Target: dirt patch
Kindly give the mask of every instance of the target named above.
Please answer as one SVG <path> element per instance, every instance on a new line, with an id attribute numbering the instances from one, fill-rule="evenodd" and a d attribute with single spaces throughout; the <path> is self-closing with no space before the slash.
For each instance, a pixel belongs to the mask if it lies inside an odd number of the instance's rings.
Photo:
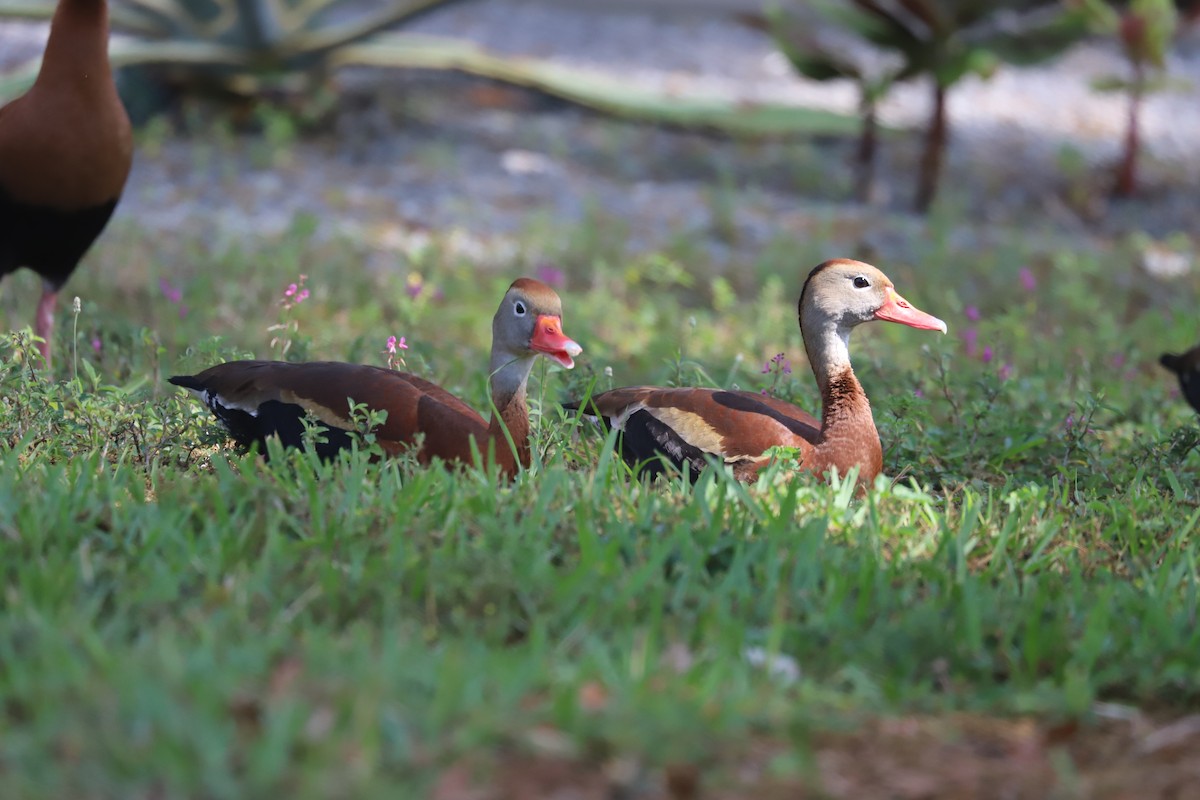
<path id="1" fill-rule="evenodd" d="M 945 717 L 911 716 L 873 720 L 852 731 L 814 734 L 806 748 L 763 739 L 725 749 L 719 757 L 704 764 L 647 765 L 630 755 L 591 760 L 547 751 L 536 745 L 485 760 L 477 755 L 455 762 L 441 774 L 431 795 L 434 800 L 576 800 L 774 800 L 894 798 L 898 800 L 1079 797 L 1097 800 L 1148 800 L 1154 798 L 1200 798 L 1200 716 L 1155 724 L 1139 720 L 1108 720 L 1091 724 L 1042 722 L 1031 719 L 1006 719 L 957 714 Z"/>

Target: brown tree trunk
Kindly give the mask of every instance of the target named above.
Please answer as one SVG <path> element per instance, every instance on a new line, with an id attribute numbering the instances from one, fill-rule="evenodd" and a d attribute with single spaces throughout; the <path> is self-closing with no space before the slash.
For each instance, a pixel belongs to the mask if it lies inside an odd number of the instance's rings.
<path id="1" fill-rule="evenodd" d="M 925 147 L 920 164 L 919 182 L 915 202 L 915 209 L 921 213 L 927 212 L 937 194 L 947 137 L 946 102 L 946 88 L 934 80 L 934 103 L 930 121 L 926 135 Z"/>
<path id="2" fill-rule="evenodd" d="M 870 203 L 875 193 L 875 170 L 878 132 L 877 105 L 874 99 L 864 94 L 861 104 L 862 126 L 855 159 L 855 196 L 857 201 L 865 204 Z"/>
<path id="3" fill-rule="evenodd" d="M 1140 147 L 1140 114 L 1144 90 L 1144 72 L 1142 66 L 1135 62 L 1133 66 L 1133 80 L 1130 92 L 1127 126 L 1121 160 L 1118 164 L 1114 194 L 1123 197 L 1132 196 L 1137 190 L 1137 164 Z"/>

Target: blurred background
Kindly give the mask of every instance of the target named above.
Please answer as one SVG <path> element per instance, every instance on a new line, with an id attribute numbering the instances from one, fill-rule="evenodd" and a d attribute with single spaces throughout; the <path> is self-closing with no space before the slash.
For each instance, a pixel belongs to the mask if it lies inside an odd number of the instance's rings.
<path id="1" fill-rule="evenodd" d="M 522 231 L 572 229 L 590 216 L 615 220 L 625 248 L 640 252 L 683 238 L 717 268 L 745 261 L 783 234 L 802 237 L 816 225 L 857 255 L 903 258 L 904 226 L 929 209 L 952 208 L 973 236 L 979 224 L 1016 226 L 1028 237 L 1114 237 L 1139 232 L 1182 256 L 1167 266 L 1189 269 L 1200 202 L 1200 36 L 1195 3 L 1149 2 L 779 2 L 766 6 L 754 0 L 323 0 L 314 1 L 113 0 L 113 59 L 121 70 L 122 95 L 141 129 L 135 168 L 117 217 L 162 232 L 195 229 L 224 237 L 278 233 L 300 214 L 312 215 L 321 234 L 349 234 L 370 245 L 375 265 L 439 232 L 482 261 L 508 260 Z M 19 93 L 35 72 L 53 2 L 0 0 L 0 100 Z M 1138 139 L 1129 138 L 1131 108 L 1137 119 Z"/>

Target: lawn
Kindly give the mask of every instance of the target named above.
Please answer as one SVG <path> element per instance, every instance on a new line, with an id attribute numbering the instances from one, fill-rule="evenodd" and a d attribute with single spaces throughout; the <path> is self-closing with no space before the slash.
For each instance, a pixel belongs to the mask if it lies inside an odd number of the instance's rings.
<path id="1" fill-rule="evenodd" d="M 595 218 L 549 242 L 531 228 L 512 262 L 483 268 L 433 243 L 384 270 L 366 270 L 360 242 L 316 236 L 305 218 L 283 236 L 237 246 L 146 233 L 121 215 L 66 290 L 53 381 L 30 371 L 27 332 L 0 340 L 0 796 L 30 798 L 430 797 L 434 798 L 1151 797 L 1200 781 L 1200 641 L 1196 533 L 1200 518 L 1200 427 L 1156 357 L 1196 343 L 1200 279 L 1193 275 L 1162 282 L 1141 271 L 1134 242 L 1115 240 L 1103 249 L 1036 249 L 1015 231 L 999 245 L 958 244 L 943 213 L 906 242 L 907 261 L 875 260 L 911 302 L 949 322 L 948 337 L 884 324 L 859 329 L 851 348 L 884 442 L 886 475 L 868 494 L 777 469 L 750 487 L 713 472 L 695 484 L 642 485 L 609 455 L 602 436 L 562 414 L 558 403 L 590 390 L 645 381 L 770 389 L 815 410 L 818 402 L 795 322 L 795 300 L 808 269 L 838 251 L 818 233 L 800 245 L 783 236 L 731 283 L 689 253 L 615 253 Z M 278 452 L 269 463 L 233 448 L 204 408 L 164 379 L 233 357 L 329 358 L 382 364 L 388 336 L 405 336 L 407 366 L 485 408 L 489 319 L 510 280 L 540 269 L 531 253 L 551 252 L 568 332 L 585 350 L 574 372 L 539 365 L 531 385 L 536 465 L 510 486 L 479 468 L 453 472 L 355 454 L 335 464 Z M 24 273 L 3 283 L 0 314 L 11 326 L 27 324 L 37 280 Z M 279 301 L 302 273 L 312 296 L 287 310 Z M 781 351 L 793 369 L 764 371 Z"/>

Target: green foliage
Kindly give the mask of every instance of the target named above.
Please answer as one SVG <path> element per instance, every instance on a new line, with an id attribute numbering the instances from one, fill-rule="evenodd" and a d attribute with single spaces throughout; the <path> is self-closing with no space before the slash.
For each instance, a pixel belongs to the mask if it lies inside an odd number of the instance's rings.
<path id="1" fill-rule="evenodd" d="M 1140 131 L 1141 103 L 1147 95 L 1166 89 L 1170 86 L 1164 75 L 1166 55 L 1177 28 L 1178 17 L 1173 0 L 1132 0 L 1124 10 L 1118 12 L 1099 0 L 1074 0 L 1087 15 L 1094 29 L 1118 38 L 1129 67 L 1128 75 L 1110 75 L 1098 77 L 1092 84 L 1097 91 L 1126 93 L 1129 103 L 1128 122 L 1123 142 L 1123 154 L 1118 166 L 1114 192 L 1119 195 L 1131 196 L 1137 189 L 1137 164 L 1141 148 Z"/>
<path id="2" fill-rule="evenodd" d="M 384 362 L 387 336 L 405 334 L 409 366 L 484 408 L 489 314 L 522 262 L 493 272 L 449 256 L 437 243 L 386 272 L 362 270 L 359 245 L 319 239 L 305 220 L 276 241 L 224 246 L 186 236 L 149 237 L 119 220 L 70 287 L 83 298 L 74 339 L 61 336 L 57 358 L 68 381 L 32 372 L 27 333 L 0 342 L 0 796 L 234 796 L 427 795 L 435 778 L 468 754 L 546 753 L 704 765 L 705 774 L 738 774 L 747 741 L 770 740 L 803 765 L 814 736 L 879 714 L 959 711 L 1093 721 L 1101 702 L 1167 707 L 1180 714 L 1200 709 L 1196 531 L 1200 521 L 1200 426 L 1154 362 L 1159 350 L 1195 340 L 1196 277 L 1161 285 L 1141 276 L 1133 295 L 1129 252 L 1030 252 L 1017 235 L 1001 246 L 960 245 L 935 229 L 912 263 L 880 263 L 910 300 L 951 322 L 947 338 L 880 323 L 854 334 L 855 365 L 874 405 L 890 475 L 861 497 L 850 478 L 826 484 L 776 468 L 754 487 L 711 472 L 695 485 L 636 483 L 603 439 L 558 411 L 558 400 L 630 382 L 678 380 L 773 391 L 816 405 L 794 320 L 794 299 L 809 265 L 797 265 L 795 243 L 763 256 L 762 281 L 738 298 L 728 282 L 707 297 L 669 254 L 649 253 L 623 264 L 598 216 L 583 229 L 522 241 L 564 267 L 564 329 L 586 349 L 573 373 L 540 365 L 531 384 L 536 464 L 510 486 L 479 470 L 420 469 L 406 460 L 372 461 L 369 432 L 379 419 L 359 408 L 365 448 L 331 463 L 273 447 L 269 461 L 231 449 L 205 408 L 161 379 L 227 358 L 268 354 L 280 297 L 302 272 L 312 297 L 288 310 L 307 338 L 308 357 Z M 24 285 L 0 296 L 0 313 L 11 319 Z"/>
<path id="3" fill-rule="evenodd" d="M 916 194 L 917 210 L 926 211 L 936 196 L 946 138 L 945 92 L 969 74 L 989 76 L 1000 63 L 1028 64 L 1054 57 L 1086 33 L 1085 13 L 1064 8 L 1060 0 L 916 0 L 900 3 L 885 3 L 874 0 L 819 0 L 771 7 L 768 26 L 784 54 L 799 72 L 817 81 L 846 77 L 857 82 L 862 99 L 864 140 L 860 147 L 860 169 L 868 172 L 873 153 L 874 108 L 896 82 L 926 76 L 933 82 L 933 103 Z M 871 180 L 860 175 L 860 199 Z"/>
<path id="4" fill-rule="evenodd" d="M 321 117 L 335 99 L 326 85 L 328 76 L 340 66 L 363 66 L 390 69 L 421 69 L 463 72 L 537 90 L 613 115 L 651 122 L 715 130 L 740 137 L 787 133 L 836 134 L 853 130 L 853 119 L 837 113 L 788 105 L 682 95 L 667 89 L 644 89 L 539 58 L 500 55 L 467 41 L 385 30 L 403 25 L 431 9 L 455 0 L 394 0 L 384 4 L 341 0 L 133 0 L 112 8 L 112 27 L 131 36 L 112 41 L 109 60 L 122 70 L 120 81 L 124 101 L 136 120 L 149 119 L 167 100 L 163 81 L 193 95 L 214 90 L 253 100 L 273 99 L 282 94 L 294 116 L 302 120 Z M 36 76 L 39 59 L 0 76 L 0 104 L 24 92 Z M 0 17 L 49 18 L 55 9 L 51 0 L 0 0 Z M 278 115 L 257 118 L 270 133 Z"/>

